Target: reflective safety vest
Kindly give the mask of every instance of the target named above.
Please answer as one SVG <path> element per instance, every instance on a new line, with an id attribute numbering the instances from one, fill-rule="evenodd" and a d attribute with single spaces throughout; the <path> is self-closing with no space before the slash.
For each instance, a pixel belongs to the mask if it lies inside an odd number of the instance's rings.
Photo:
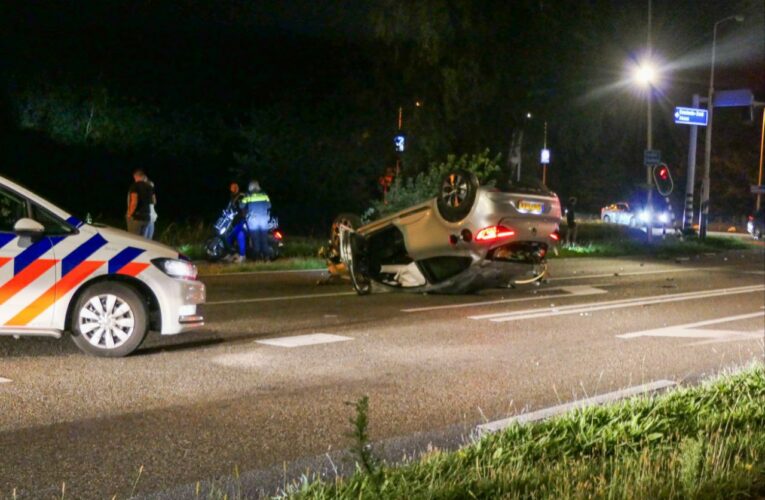
<path id="1" fill-rule="evenodd" d="M 256 193 L 250 193 L 244 196 L 240 201 L 242 205 L 250 203 L 265 202 L 270 203 L 270 200 L 267 194 L 260 192 Z"/>

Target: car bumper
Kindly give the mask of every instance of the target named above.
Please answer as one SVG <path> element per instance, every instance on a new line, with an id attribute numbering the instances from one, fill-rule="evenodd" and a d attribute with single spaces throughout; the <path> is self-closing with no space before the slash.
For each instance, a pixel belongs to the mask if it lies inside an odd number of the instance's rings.
<path id="1" fill-rule="evenodd" d="M 206 301 L 206 289 L 204 283 L 197 281 L 181 280 L 173 279 L 165 288 L 166 296 L 174 298 L 166 300 L 162 312 L 162 335 L 171 335 L 180 333 L 204 326 L 204 319 L 198 310 L 198 306 Z"/>

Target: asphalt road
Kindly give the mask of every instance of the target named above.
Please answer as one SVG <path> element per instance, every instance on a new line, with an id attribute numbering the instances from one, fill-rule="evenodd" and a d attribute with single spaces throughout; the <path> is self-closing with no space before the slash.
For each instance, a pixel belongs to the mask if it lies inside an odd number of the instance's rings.
<path id="1" fill-rule="evenodd" d="M 349 446 L 351 408 L 345 403 L 369 395 L 371 439 L 386 445 L 378 452 L 395 459 L 429 448 L 458 446 L 482 423 L 660 379 L 685 382 L 763 358 L 765 338 L 765 256 L 762 250 L 703 256 L 679 262 L 626 259 L 554 259 L 551 280 L 542 286 L 490 291 L 471 296 L 428 296 L 413 294 L 383 294 L 357 298 L 346 283 L 317 286 L 318 273 L 302 272 L 202 277 L 208 286 L 207 326 L 200 331 L 167 338 L 151 337 L 138 354 L 125 359 L 105 360 L 82 355 L 68 339 L 0 339 L 0 497 L 58 498 L 65 482 L 66 498 L 124 498 L 133 494 L 158 498 L 192 497 L 198 482 L 218 477 L 217 486 L 228 480 L 248 496 L 275 489 L 309 467 L 331 472 L 347 466 L 343 450 Z"/>

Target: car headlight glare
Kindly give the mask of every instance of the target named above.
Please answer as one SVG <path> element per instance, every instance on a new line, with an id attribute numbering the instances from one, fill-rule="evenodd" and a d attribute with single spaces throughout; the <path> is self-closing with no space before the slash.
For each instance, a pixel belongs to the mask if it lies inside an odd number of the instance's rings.
<path id="1" fill-rule="evenodd" d="M 197 275 L 197 268 L 193 263 L 179 259 L 165 258 L 160 258 L 152 260 L 153 264 L 167 275 L 174 278 L 192 280 L 196 279 Z"/>
<path id="2" fill-rule="evenodd" d="M 648 211 L 644 210 L 639 213 L 639 219 L 644 222 L 648 221 L 650 218 L 650 214 Z"/>
<path id="3" fill-rule="evenodd" d="M 658 218 L 661 223 L 667 223 L 669 220 L 669 215 L 665 212 L 663 212 L 659 214 Z"/>

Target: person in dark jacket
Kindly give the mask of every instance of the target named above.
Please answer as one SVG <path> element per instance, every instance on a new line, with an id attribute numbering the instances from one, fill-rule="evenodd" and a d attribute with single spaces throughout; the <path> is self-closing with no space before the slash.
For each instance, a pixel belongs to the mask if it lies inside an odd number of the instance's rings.
<path id="1" fill-rule="evenodd" d="M 237 243 L 237 248 L 238 252 L 236 256 L 232 256 L 229 260 L 239 263 L 246 261 L 246 240 L 248 235 L 246 233 L 244 208 L 242 202 L 244 195 L 241 191 L 237 182 L 233 181 L 229 184 L 230 198 L 229 207 L 235 211 L 236 215 L 233 222 L 234 226 L 232 230 L 233 236 Z"/>
<path id="2" fill-rule="evenodd" d="M 253 252 L 256 259 L 265 259 L 267 260 L 271 258 L 271 249 L 268 240 L 268 234 L 270 226 L 270 215 L 271 205 L 270 200 L 267 194 L 261 190 L 260 184 L 256 179 L 249 182 L 248 193 L 241 199 L 241 203 L 245 210 L 247 227 Z"/>
<path id="3" fill-rule="evenodd" d="M 129 232 L 148 238 L 151 228 L 151 205 L 156 203 L 156 198 L 153 185 L 148 182 L 145 172 L 141 169 L 136 169 L 133 173 L 133 177 L 134 181 L 129 188 L 128 193 L 128 206 L 126 215 L 127 223 L 127 228 Z"/>
<path id="4" fill-rule="evenodd" d="M 577 231 L 577 225 L 575 215 L 575 208 L 577 200 L 575 197 L 570 197 L 566 209 L 566 218 L 567 224 L 566 241 L 568 246 L 572 246 L 576 245 Z"/>

